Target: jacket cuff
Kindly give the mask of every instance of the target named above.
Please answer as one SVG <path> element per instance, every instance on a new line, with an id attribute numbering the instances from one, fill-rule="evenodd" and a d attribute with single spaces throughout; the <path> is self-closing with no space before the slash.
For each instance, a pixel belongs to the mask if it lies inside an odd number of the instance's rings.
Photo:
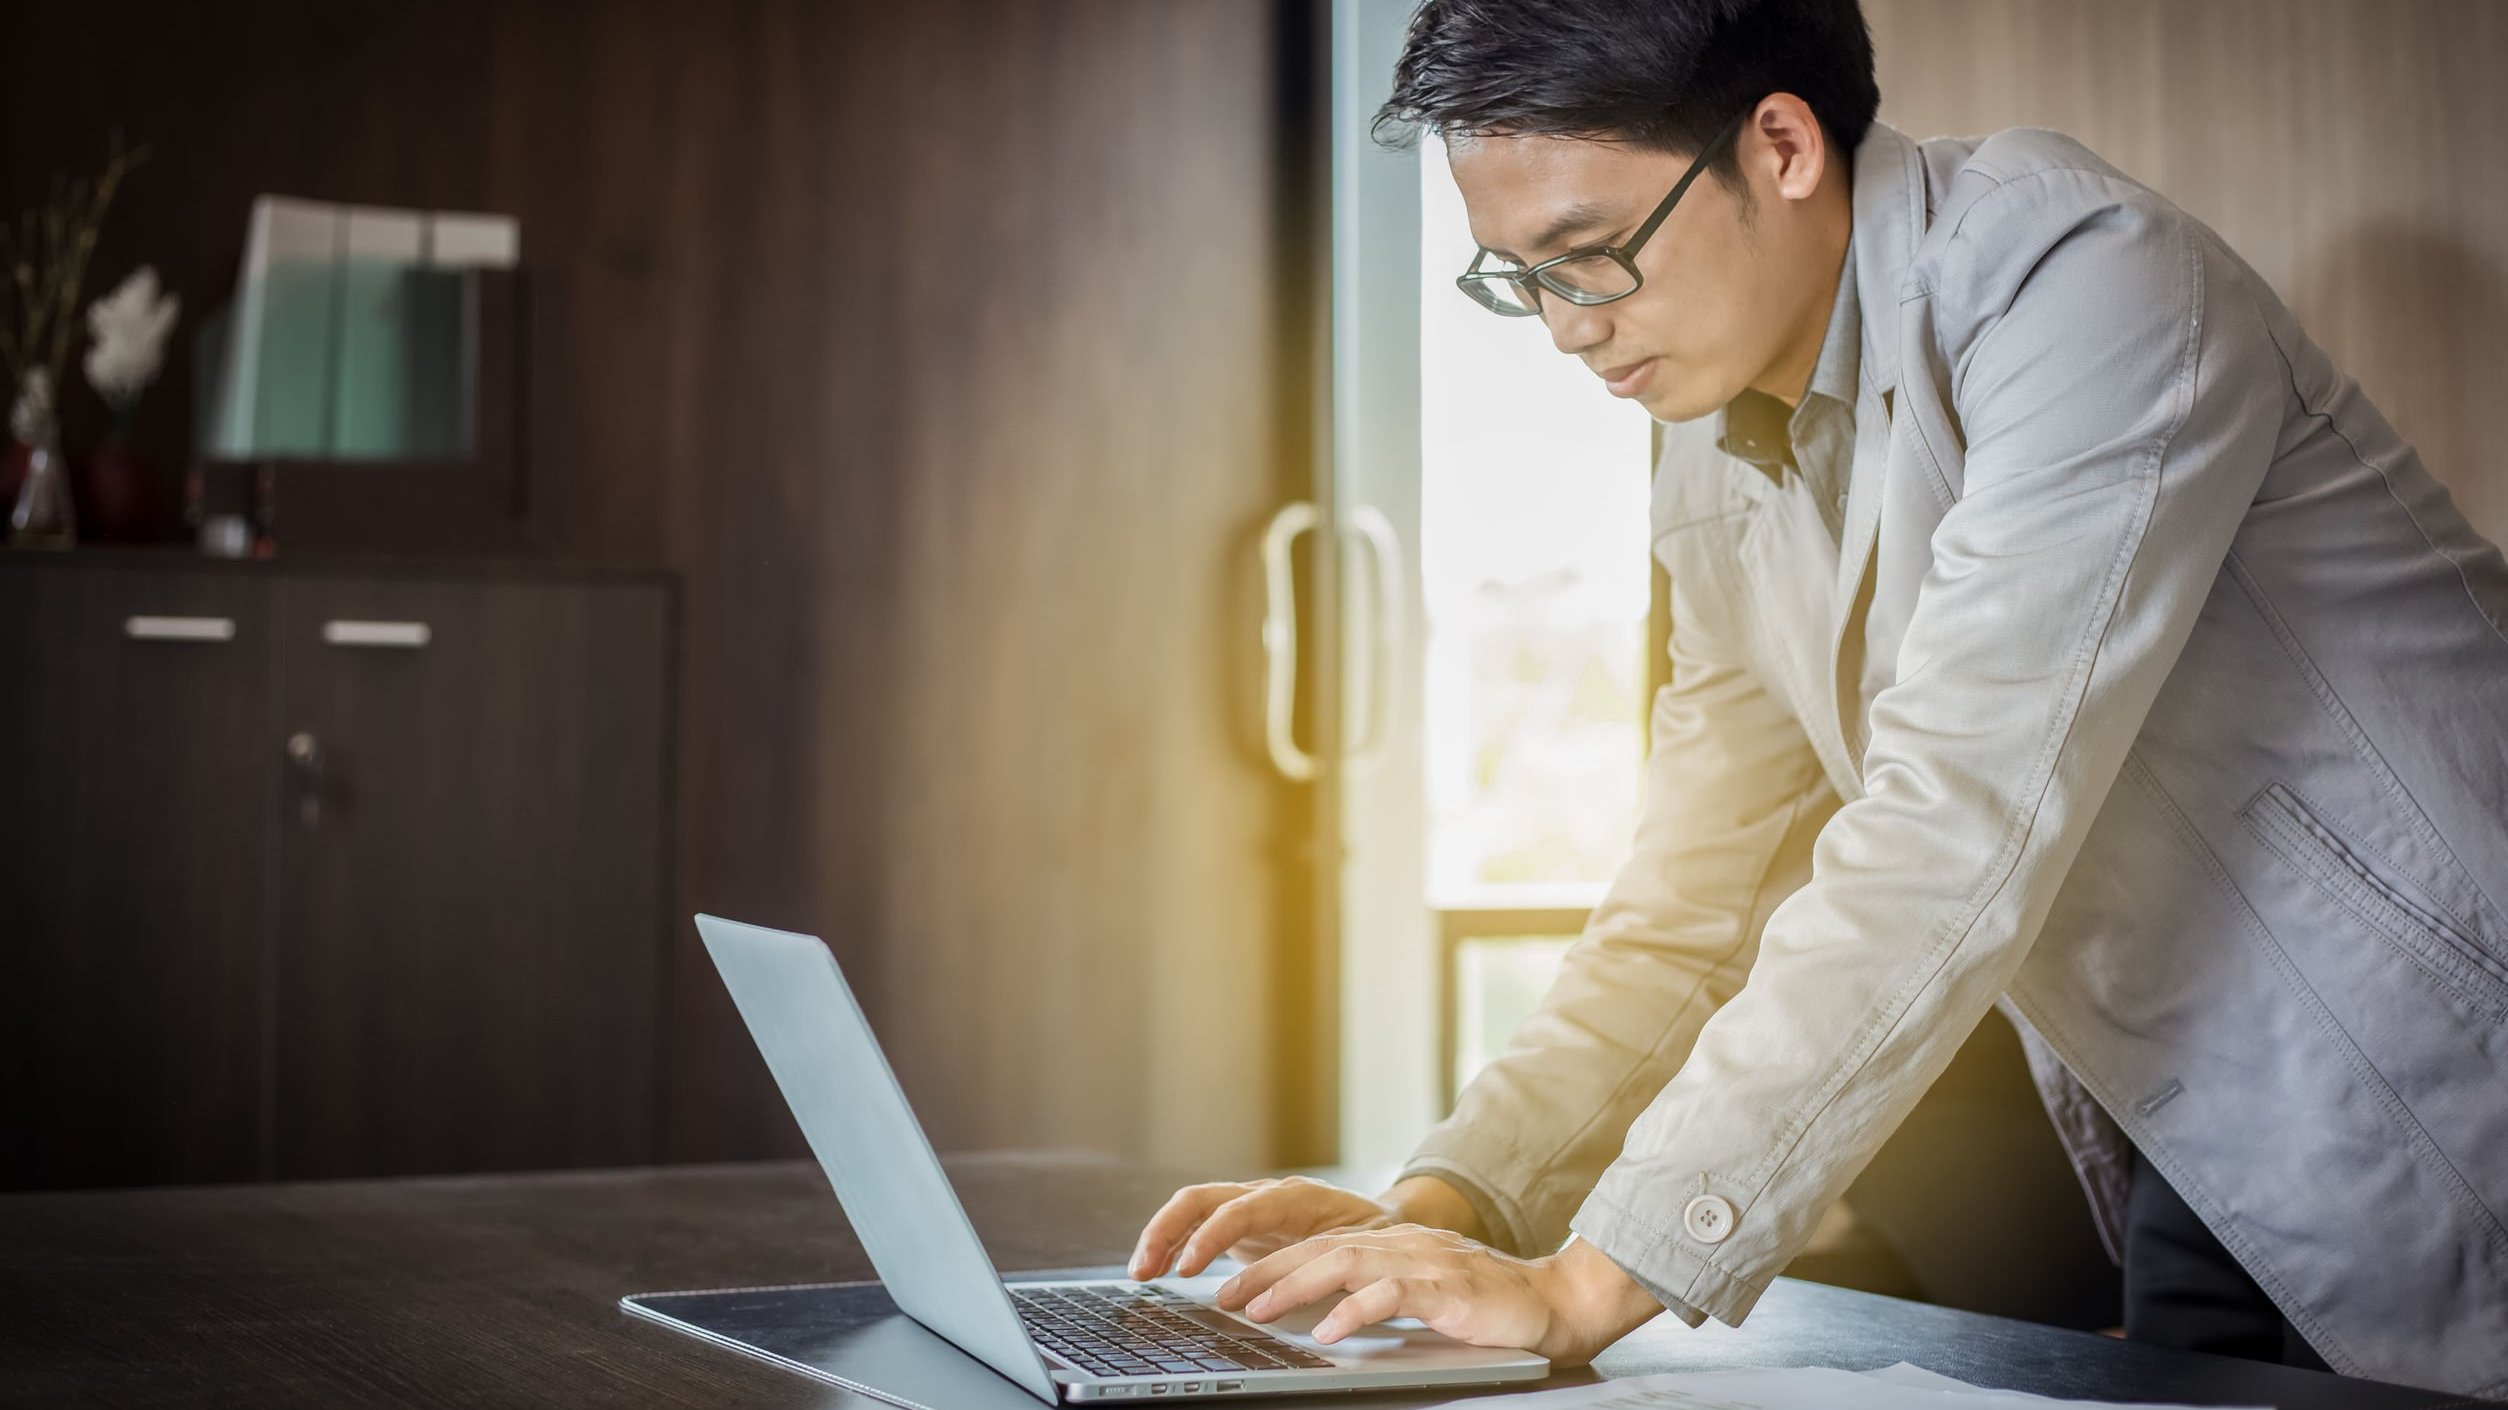
<path id="1" fill-rule="evenodd" d="M 1576 1236 L 1596 1246 L 1669 1309 L 1694 1326 L 1707 1317 L 1738 1327 L 1762 1294 L 1772 1275 L 1750 1278 L 1712 1264 L 1705 1251 L 1706 1247 L 1680 1228 L 1668 1228 L 1623 1205 L 1597 1194 L 1588 1198 L 1571 1222 Z M 1687 1313 L 1700 1314 L 1695 1321 Z"/>

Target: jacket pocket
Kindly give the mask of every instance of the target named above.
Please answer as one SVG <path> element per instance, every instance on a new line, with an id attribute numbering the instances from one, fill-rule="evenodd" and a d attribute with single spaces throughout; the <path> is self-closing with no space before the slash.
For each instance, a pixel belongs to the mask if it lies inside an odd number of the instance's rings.
<path id="1" fill-rule="evenodd" d="M 2269 848 L 2445 989 L 2493 1021 L 2508 1019 L 2508 967 L 2439 913 L 2387 879 L 2339 834 L 2319 820 L 2292 789 L 2275 782 L 2255 797 L 2241 813 L 2245 822 Z"/>

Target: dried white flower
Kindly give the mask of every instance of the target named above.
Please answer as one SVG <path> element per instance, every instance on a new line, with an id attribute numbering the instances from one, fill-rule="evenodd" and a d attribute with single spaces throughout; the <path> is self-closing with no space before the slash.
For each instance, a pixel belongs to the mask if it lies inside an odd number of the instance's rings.
<path id="1" fill-rule="evenodd" d="M 92 341 L 84 363 L 87 378 L 99 395 L 118 410 L 126 410 L 159 372 L 165 341 L 179 313 L 179 296 L 161 292 L 154 267 L 142 265 L 109 296 L 94 302 L 86 312 Z"/>
<path id="2" fill-rule="evenodd" d="M 30 446 L 40 446 L 48 440 L 53 426 L 53 401 L 49 370 L 39 367 L 27 369 L 12 405 L 9 418 L 10 431 L 17 440 Z"/>

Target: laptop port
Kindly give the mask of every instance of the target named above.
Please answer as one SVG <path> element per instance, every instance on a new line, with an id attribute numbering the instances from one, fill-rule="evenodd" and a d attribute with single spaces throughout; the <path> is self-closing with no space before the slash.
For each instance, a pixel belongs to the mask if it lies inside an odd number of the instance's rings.
<path id="1" fill-rule="evenodd" d="M 1169 1393 L 1172 1388 L 1168 1383 L 1157 1383 L 1149 1386 L 1149 1394 L 1154 1395 L 1164 1395 Z"/>
<path id="2" fill-rule="evenodd" d="M 1241 1390 L 1243 1385 L 1241 1381 L 1219 1381 L 1214 1384 L 1214 1389 L 1219 1392 L 1231 1392 Z"/>

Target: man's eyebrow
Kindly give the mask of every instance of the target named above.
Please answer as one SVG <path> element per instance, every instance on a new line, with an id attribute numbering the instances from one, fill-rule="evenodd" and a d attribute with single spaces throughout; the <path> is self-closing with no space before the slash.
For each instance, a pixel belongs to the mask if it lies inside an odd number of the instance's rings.
<path id="1" fill-rule="evenodd" d="M 1607 206 L 1588 201 L 1572 205 L 1560 213 L 1528 247 L 1536 251 L 1548 249 L 1568 236 L 1600 226 L 1613 217 L 1615 212 Z M 1522 264 L 1532 262 L 1514 252 L 1492 248 L 1490 252 Z"/>

